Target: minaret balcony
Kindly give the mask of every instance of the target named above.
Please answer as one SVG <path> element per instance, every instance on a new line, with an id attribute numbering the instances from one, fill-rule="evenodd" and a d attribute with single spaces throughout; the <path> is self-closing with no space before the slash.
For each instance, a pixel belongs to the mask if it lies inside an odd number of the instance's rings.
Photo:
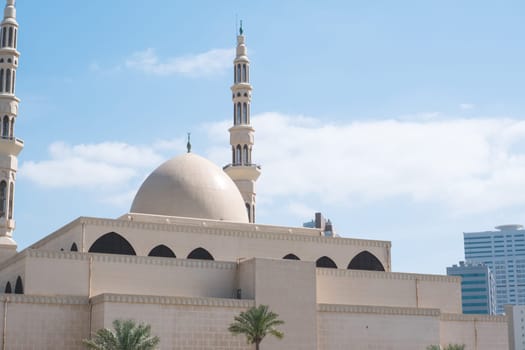
<path id="1" fill-rule="evenodd" d="M 229 167 L 236 167 L 240 166 L 247 167 L 254 167 L 258 169 L 261 169 L 261 166 L 256 164 L 247 163 L 241 164 L 233 164 L 231 163 L 224 166 L 223 165 L 223 170 Z"/>
<path id="2" fill-rule="evenodd" d="M 5 154 L 13 155 L 17 156 L 23 148 L 24 144 L 23 140 L 14 137 L 6 136 L 1 136 L 0 139 L 0 153 Z"/>
<path id="3" fill-rule="evenodd" d="M 248 91 L 254 90 L 253 89 L 252 85 L 248 82 L 238 82 L 233 85 L 232 85 L 230 89 L 236 91 L 240 89 L 244 89 Z"/>
<path id="4" fill-rule="evenodd" d="M 261 166 L 256 164 L 246 163 L 248 164 L 229 164 L 223 167 L 223 170 L 229 175 L 232 180 L 247 180 L 256 181 L 261 173 Z"/>

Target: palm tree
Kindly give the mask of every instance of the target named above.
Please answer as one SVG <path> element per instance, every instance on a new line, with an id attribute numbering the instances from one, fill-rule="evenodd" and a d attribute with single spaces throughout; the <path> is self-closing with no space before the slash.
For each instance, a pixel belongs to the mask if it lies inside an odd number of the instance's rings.
<path id="1" fill-rule="evenodd" d="M 92 339 L 84 339 L 83 342 L 86 345 L 88 349 L 103 350 L 154 350 L 160 341 L 158 337 L 151 335 L 151 326 L 143 324 L 136 325 L 135 321 L 131 320 L 115 320 L 113 323 L 114 331 L 106 328 L 97 330 Z"/>
<path id="2" fill-rule="evenodd" d="M 465 345 L 454 344 L 450 344 L 443 348 L 442 349 L 440 345 L 431 345 L 427 347 L 427 350 L 465 350 Z"/>
<path id="3" fill-rule="evenodd" d="M 268 305 L 260 305 L 257 307 L 253 307 L 244 312 L 242 312 L 234 318 L 234 322 L 230 325 L 228 330 L 235 335 L 242 334 L 246 336 L 247 344 L 256 344 L 256 350 L 259 350 L 259 345 L 266 335 L 270 334 L 279 339 L 283 339 L 284 333 L 274 327 L 284 324 L 284 321 L 278 319 L 278 314 L 268 310 Z"/>

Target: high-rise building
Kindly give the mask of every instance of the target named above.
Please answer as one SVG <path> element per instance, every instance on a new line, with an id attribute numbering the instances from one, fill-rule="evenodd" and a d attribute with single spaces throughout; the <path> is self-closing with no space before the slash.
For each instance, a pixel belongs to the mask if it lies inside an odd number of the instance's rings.
<path id="1" fill-rule="evenodd" d="M 503 225 L 495 227 L 496 231 L 472 232 L 464 233 L 464 248 L 466 261 L 476 263 L 482 263 L 488 266 L 494 274 L 496 282 L 496 294 L 497 314 L 504 313 L 504 304 L 525 304 L 525 232 L 522 225 Z"/>
<path id="2" fill-rule="evenodd" d="M 489 267 L 484 264 L 459 262 L 459 265 L 454 265 L 451 267 L 447 267 L 447 275 L 452 276 L 458 276 L 462 277 L 461 288 L 463 314 L 487 314 L 492 315 L 496 314 L 496 302 L 495 281 L 494 276 Z"/>

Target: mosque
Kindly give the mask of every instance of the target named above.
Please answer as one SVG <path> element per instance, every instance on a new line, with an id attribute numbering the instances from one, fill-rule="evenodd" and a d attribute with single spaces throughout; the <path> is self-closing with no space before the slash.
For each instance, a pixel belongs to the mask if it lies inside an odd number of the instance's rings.
<path id="1" fill-rule="evenodd" d="M 508 349 L 507 322 L 505 316 L 462 315 L 461 280 L 457 277 L 391 272 L 391 242 L 338 237 L 327 233 L 322 228 L 284 227 L 256 223 L 256 182 L 262 171 L 253 158 L 254 132 L 250 119 L 251 91 L 249 62 L 243 31 L 238 34 L 232 91 L 233 121 L 229 130 L 232 156 L 231 163 L 222 168 L 189 151 L 167 161 L 152 172 L 139 189 L 128 213 L 116 218 L 80 217 L 18 253 L 13 234 L 15 224 L 13 211 L 18 155 L 24 144 L 14 133 L 19 100 L 15 95 L 16 73 L 19 59 L 15 0 L 7 0 L 1 27 L 0 44 L 0 279 L 1 296 L 0 313 L 1 349 L 83 349 L 81 341 L 100 328 L 110 327 L 114 319 L 132 319 L 150 324 L 153 333 L 161 338 L 160 349 L 210 350 L 252 349 L 241 337 L 232 336 L 227 329 L 234 316 L 254 305 L 266 304 L 285 321 L 283 340 L 265 339 L 261 349 L 315 350 L 371 349 L 420 350 L 431 344 L 465 343 L 467 350 Z"/>

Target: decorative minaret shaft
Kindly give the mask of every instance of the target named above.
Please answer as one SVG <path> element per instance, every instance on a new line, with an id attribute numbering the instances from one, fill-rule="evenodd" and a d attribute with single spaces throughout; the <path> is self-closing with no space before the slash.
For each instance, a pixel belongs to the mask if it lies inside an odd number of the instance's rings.
<path id="1" fill-rule="evenodd" d="M 12 234 L 15 228 L 14 211 L 14 200 L 16 176 L 18 161 L 17 157 L 23 147 L 23 142 L 15 137 L 14 125 L 18 112 L 19 99 L 15 96 L 16 74 L 20 54 L 17 50 L 18 32 L 18 25 L 16 18 L 15 0 L 7 0 L 0 32 L 0 260 L 5 259 L 16 252 L 16 242 L 12 239 Z"/>
<path id="2" fill-rule="evenodd" d="M 255 222 L 255 199 L 256 195 L 255 190 L 255 182 L 260 175 L 260 167 L 252 161 L 252 151 L 254 143 L 254 133 L 255 131 L 251 125 L 250 114 L 251 97 L 252 87 L 249 82 L 250 74 L 250 62 L 247 56 L 247 50 L 241 22 L 241 26 L 237 40 L 236 56 L 234 60 L 234 83 L 231 88 L 233 104 L 233 126 L 229 129 L 230 135 L 230 142 L 232 149 L 232 163 L 224 167 L 225 172 L 230 176 L 237 186 L 244 199 L 250 222 Z"/>

